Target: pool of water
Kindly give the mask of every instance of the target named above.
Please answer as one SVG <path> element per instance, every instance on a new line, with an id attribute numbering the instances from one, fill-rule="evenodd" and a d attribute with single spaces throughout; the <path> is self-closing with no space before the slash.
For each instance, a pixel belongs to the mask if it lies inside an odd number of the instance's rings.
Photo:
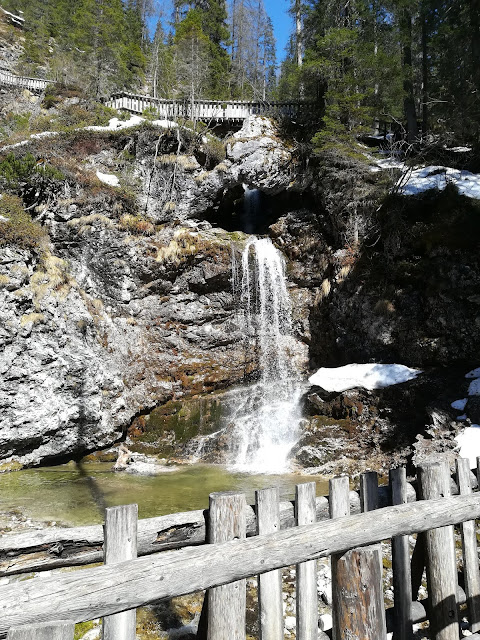
<path id="1" fill-rule="evenodd" d="M 294 496 L 295 484 L 308 481 L 315 481 L 317 485 L 317 495 L 328 494 L 328 483 L 324 478 L 298 475 L 257 475 L 231 472 L 217 465 L 185 465 L 154 476 L 144 476 L 112 472 L 110 463 L 96 463 L 80 464 L 70 463 L 62 466 L 32 469 L 0 475 L 0 511 L 18 510 L 34 520 L 54 521 L 72 526 L 103 522 L 104 507 L 133 503 L 137 503 L 139 507 L 139 517 L 143 518 L 208 507 L 208 494 L 218 491 L 238 490 L 246 494 L 248 502 L 253 503 L 255 489 L 275 486 L 279 487 L 281 499 L 289 499 Z"/>

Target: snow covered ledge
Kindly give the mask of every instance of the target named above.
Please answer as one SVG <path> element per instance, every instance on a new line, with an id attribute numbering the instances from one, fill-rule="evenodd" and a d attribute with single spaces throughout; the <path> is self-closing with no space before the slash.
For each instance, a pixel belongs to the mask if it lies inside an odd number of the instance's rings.
<path id="1" fill-rule="evenodd" d="M 397 364 L 383 364 L 373 363 L 359 364 L 353 363 L 342 367 L 332 368 L 321 368 L 309 378 L 309 382 L 313 385 L 318 386 L 329 392 L 342 392 L 354 388 L 362 387 L 368 390 L 378 389 L 387 387 L 414 379 L 421 373 L 421 370 L 413 369 L 403 365 Z"/>

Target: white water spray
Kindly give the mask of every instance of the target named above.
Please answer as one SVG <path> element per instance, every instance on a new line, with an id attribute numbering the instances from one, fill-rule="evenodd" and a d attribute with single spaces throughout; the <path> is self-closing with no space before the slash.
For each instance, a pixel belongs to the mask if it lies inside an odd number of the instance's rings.
<path id="1" fill-rule="evenodd" d="M 299 373 L 295 364 L 295 342 L 292 334 L 291 303 L 286 284 L 284 258 L 268 238 L 259 239 L 252 237 L 243 251 L 241 265 L 233 261 L 233 274 L 234 292 L 239 302 L 239 321 L 246 337 L 247 345 L 254 343 L 260 372 L 260 380 L 237 399 L 238 405 L 232 409 L 230 421 L 233 426 L 232 440 L 230 444 L 230 465 L 239 470 L 251 472 L 281 473 L 287 471 L 289 453 L 297 441 L 300 418 L 299 398 L 302 392 Z"/>

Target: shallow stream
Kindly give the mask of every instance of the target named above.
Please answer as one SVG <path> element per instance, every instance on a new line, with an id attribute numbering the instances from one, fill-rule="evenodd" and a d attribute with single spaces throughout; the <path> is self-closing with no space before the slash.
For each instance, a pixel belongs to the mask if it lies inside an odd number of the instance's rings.
<path id="1" fill-rule="evenodd" d="M 139 517 L 143 518 L 207 507 L 209 493 L 219 491 L 237 490 L 246 493 L 248 503 L 254 503 L 254 490 L 278 485 L 282 500 L 293 498 L 296 484 L 314 480 L 317 484 L 317 495 L 328 493 L 328 484 L 324 478 L 289 474 L 281 475 L 255 475 L 231 472 L 217 465 L 189 465 L 174 467 L 159 475 L 149 476 L 112 472 L 112 463 L 90 463 L 79 465 L 72 462 L 62 466 L 31 469 L 0 475 L 0 512 L 19 511 L 33 520 L 54 521 L 72 526 L 102 522 L 104 507 L 133 503 L 137 503 L 139 507 Z"/>

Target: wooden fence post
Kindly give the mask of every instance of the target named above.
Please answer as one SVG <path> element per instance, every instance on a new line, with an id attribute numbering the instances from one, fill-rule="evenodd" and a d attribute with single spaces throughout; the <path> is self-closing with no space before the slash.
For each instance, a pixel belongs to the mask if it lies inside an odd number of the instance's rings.
<path id="1" fill-rule="evenodd" d="M 454 541 L 454 533 L 453 526 L 448 526 L 426 531 L 427 577 L 430 609 L 429 616 L 433 637 L 437 640 L 459 640 L 459 633 L 457 603 L 457 574 Z M 434 500 L 450 495 L 450 476 L 449 471 L 445 464 L 436 462 L 421 466 L 419 477 L 422 499 L 427 500 Z"/>
<path id="2" fill-rule="evenodd" d="M 386 620 L 383 595 L 383 570 L 381 545 L 375 545 L 362 548 L 355 548 L 337 557 L 335 561 L 335 578 L 332 571 L 332 587 L 334 618 L 334 639 L 339 640 L 350 638 L 357 640 L 386 640 Z M 360 484 L 360 493 L 362 512 L 378 508 L 378 478 L 376 472 L 368 472 L 361 475 Z M 345 483 L 342 490 L 343 511 L 345 510 L 346 488 Z"/>
<path id="3" fill-rule="evenodd" d="M 346 476 L 333 478 L 329 482 L 329 514 L 331 519 L 341 518 L 350 515 L 349 486 L 349 478 Z M 341 586 L 338 577 L 338 563 L 341 555 L 336 554 L 331 556 L 332 594 L 332 608 L 333 630 L 332 629 L 333 640 L 342 640 L 342 620 L 343 616 L 341 612 Z"/>
<path id="4" fill-rule="evenodd" d="M 469 616 L 470 630 L 474 633 L 480 631 L 480 575 L 476 534 L 476 524 L 474 519 L 461 524 L 460 528 L 462 540 L 463 561 L 464 569 L 466 598 Z M 457 482 L 461 496 L 472 492 L 469 460 L 464 458 L 456 459 Z"/>
<path id="5" fill-rule="evenodd" d="M 412 590 L 409 540 L 409 536 L 397 536 L 392 538 L 392 561 L 394 596 L 394 640 L 410 640 L 413 636 L 412 616 L 411 612 L 412 606 Z M 407 504 L 407 493 L 406 470 L 404 466 L 396 469 L 391 469 L 389 474 L 391 491 L 392 505 Z"/>
<path id="6" fill-rule="evenodd" d="M 282 586 L 282 573 L 279 569 L 258 576 L 258 592 L 260 627 L 260 640 L 283 640 L 284 636 Z M 258 536 L 279 531 L 280 527 L 279 492 L 278 487 L 256 491 L 256 502 L 257 530 Z"/>
<path id="7" fill-rule="evenodd" d="M 63 621 L 52 622 L 27 625 L 20 627 L 12 628 L 8 631 L 7 640 L 73 640 L 74 636 L 74 630 L 75 626 L 74 622 Z"/>
<path id="8" fill-rule="evenodd" d="M 317 585 L 317 572 L 316 559 L 296 565 L 296 640 L 317 640 L 318 634 L 318 608 Z M 296 512 L 296 526 L 311 524 L 316 521 L 316 482 L 300 484 L 296 486 L 295 508 Z"/>
<path id="9" fill-rule="evenodd" d="M 109 565 L 137 558 L 137 537 L 138 505 L 132 504 L 122 506 L 107 508 L 105 512 L 104 539 L 104 562 Z M 103 640 L 136 640 L 136 610 L 134 609 L 109 616 L 104 617 L 102 626 Z"/>
<path id="10" fill-rule="evenodd" d="M 246 634 L 246 582 L 244 579 L 208 590 L 208 619 L 207 640 L 245 640 Z M 210 494 L 209 506 L 209 543 L 216 543 L 224 542 L 235 539 L 241 539 L 246 537 L 246 502 L 244 494 L 239 494 L 232 492 Z"/>

